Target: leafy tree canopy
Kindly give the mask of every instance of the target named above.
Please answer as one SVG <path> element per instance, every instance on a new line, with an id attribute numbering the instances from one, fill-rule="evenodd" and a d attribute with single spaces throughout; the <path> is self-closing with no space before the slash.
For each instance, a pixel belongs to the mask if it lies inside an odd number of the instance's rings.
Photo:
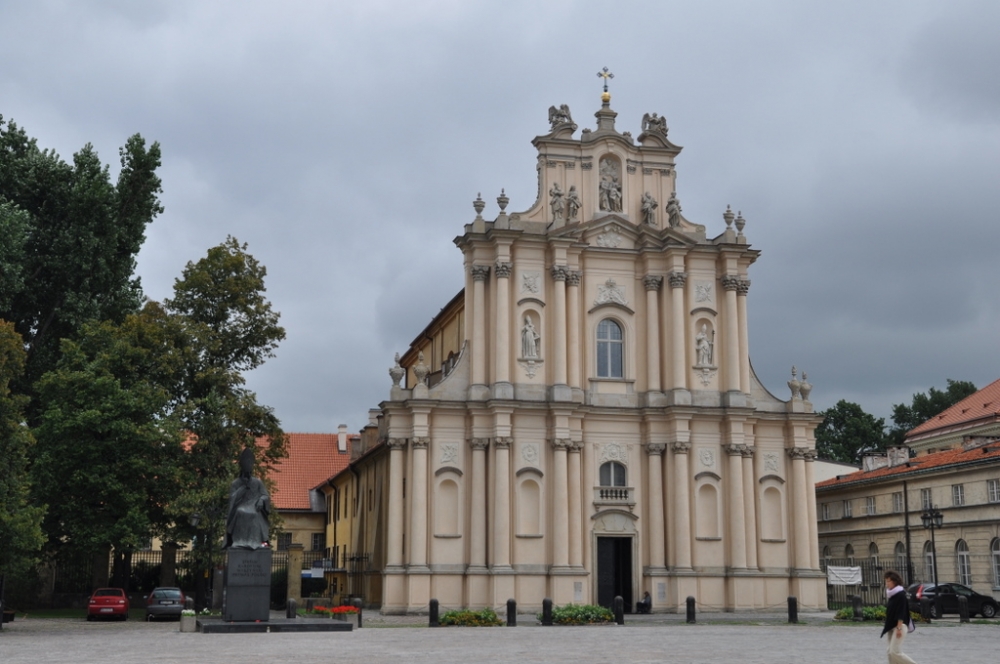
<path id="1" fill-rule="evenodd" d="M 888 434 L 891 444 L 896 445 L 902 445 L 905 439 L 906 433 L 977 391 L 976 387 L 972 382 L 947 379 L 947 386 L 945 390 L 939 390 L 934 387 L 930 388 L 927 393 L 915 393 L 910 404 L 897 404 L 893 406 L 892 417 L 893 424 Z"/>
<path id="2" fill-rule="evenodd" d="M 877 418 L 866 412 L 856 403 L 840 400 L 836 405 L 822 413 L 824 419 L 815 432 L 817 452 L 821 458 L 855 464 L 860 463 L 862 455 L 869 452 L 884 452 L 886 448 L 885 423 L 883 418 Z"/>

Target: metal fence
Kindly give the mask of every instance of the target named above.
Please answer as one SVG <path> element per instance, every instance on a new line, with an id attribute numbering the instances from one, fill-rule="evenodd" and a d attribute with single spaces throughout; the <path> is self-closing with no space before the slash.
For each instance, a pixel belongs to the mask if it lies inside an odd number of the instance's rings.
<path id="1" fill-rule="evenodd" d="M 825 572 L 831 567 L 861 567 L 861 583 L 857 585 L 836 585 L 827 583 L 827 601 L 829 609 L 834 610 L 851 606 L 853 597 L 860 596 L 864 606 L 874 606 L 884 604 L 885 600 L 884 572 L 890 568 L 882 564 L 869 560 L 841 559 L 826 559 L 821 562 L 821 569 Z M 905 570 L 899 570 L 902 575 L 906 578 Z"/>

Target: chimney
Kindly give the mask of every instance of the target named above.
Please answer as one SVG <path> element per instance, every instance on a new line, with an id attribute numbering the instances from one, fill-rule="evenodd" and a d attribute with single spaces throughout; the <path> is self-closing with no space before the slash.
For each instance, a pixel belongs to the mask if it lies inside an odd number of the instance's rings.
<path id="1" fill-rule="evenodd" d="M 338 451 L 342 454 L 347 453 L 347 442 L 348 438 L 347 433 L 347 425 L 341 424 L 338 428 Z"/>
<path id="2" fill-rule="evenodd" d="M 883 468 L 889 465 L 889 461 L 886 455 L 870 453 L 862 456 L 862 471 L 867 472 L 878 469 Z"/>
<path id="3" fill-rule="evenodd" d="M 369 426 L 378 427 L 378 419 L 381 414 L 381 409 L 374 408 L 376 409 L 369 409 L 368 413 L 369 419 Z"/>
<path id="4" fill-rule="evenodd" d="M 910 460 L 910 449 L 905 446 L 899 446 L 897 447 L 890 447 L 887 451 L 888 465 L 890 468 L 905 464 Z"/>

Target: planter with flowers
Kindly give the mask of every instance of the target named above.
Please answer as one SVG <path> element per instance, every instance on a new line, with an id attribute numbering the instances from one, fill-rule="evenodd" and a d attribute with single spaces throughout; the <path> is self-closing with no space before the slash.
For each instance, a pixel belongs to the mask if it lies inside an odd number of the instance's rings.
<path id="1" fill-rule="evenodd" d="M 344 605 L 340 606 L 332 607 L 317 606 L 313 608 L 313 613 L 323 616 L 328 616 L 331 618 L 345 621 L 358 613 L 358 609 L 353 606 Z"/>
<path id="2" fill-rule="evenodd" d="M 195 612 L 189 609 L 185 609 L 181 613 L 179 632 L 197 632 L 197 620 Z"/>

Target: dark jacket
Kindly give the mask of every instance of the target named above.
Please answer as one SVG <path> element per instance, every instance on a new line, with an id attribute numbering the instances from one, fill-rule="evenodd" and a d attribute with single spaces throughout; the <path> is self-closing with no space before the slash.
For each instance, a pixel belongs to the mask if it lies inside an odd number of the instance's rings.
<path id="1" fill-rule="evenodd" d="M 887 602 L 886 617 L 883 631 L 880 637 L 896 628 L 901 620 L 904 628 L 908 627 L 910 620 L 909 608 L 905 590 L 890 597 Z"/>

